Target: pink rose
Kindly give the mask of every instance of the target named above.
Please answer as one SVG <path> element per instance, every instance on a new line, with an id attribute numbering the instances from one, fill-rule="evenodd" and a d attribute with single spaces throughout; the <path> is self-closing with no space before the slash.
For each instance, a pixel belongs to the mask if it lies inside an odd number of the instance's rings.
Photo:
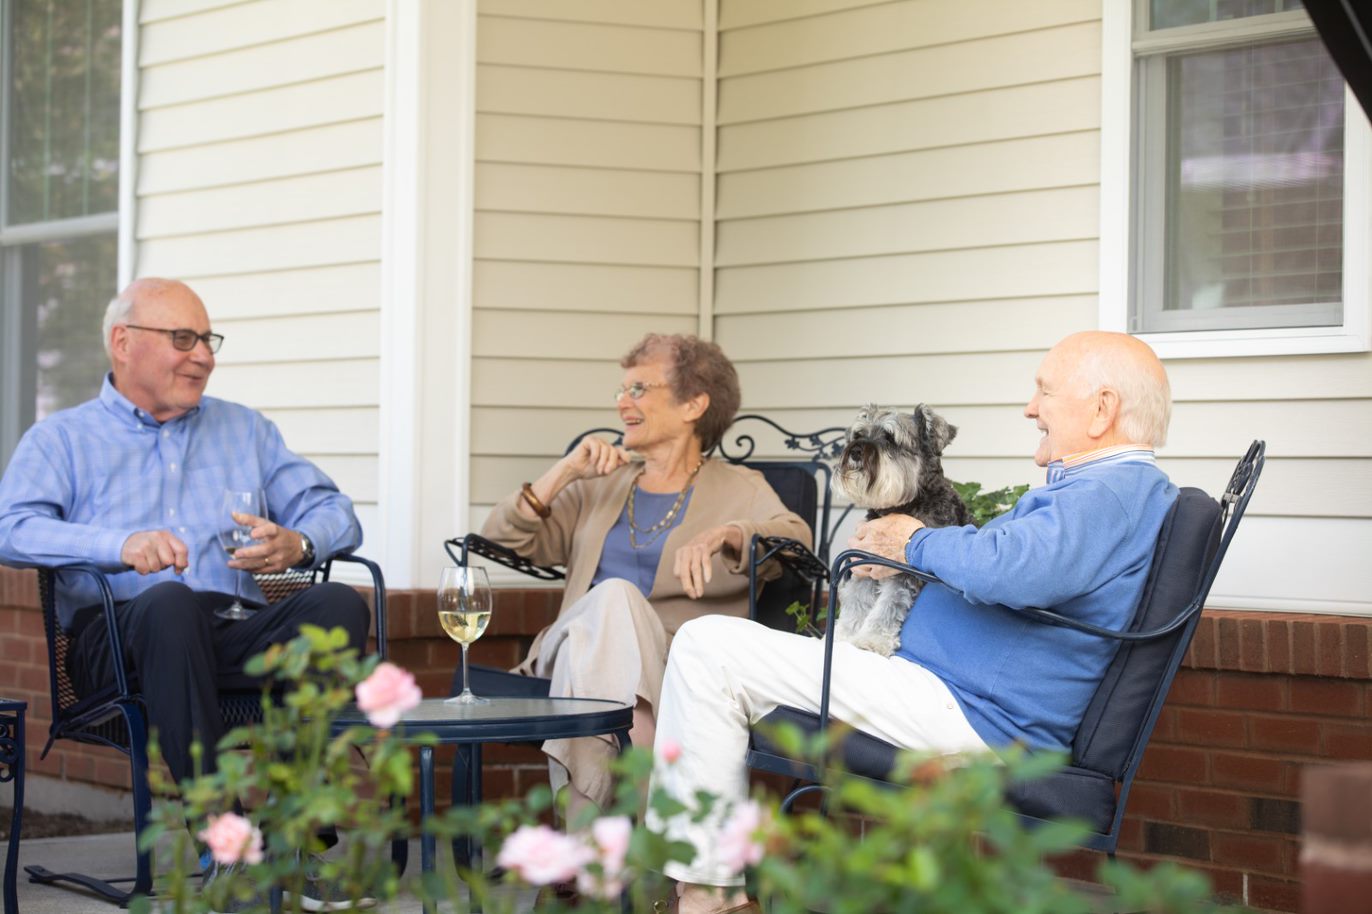
<path id="1" fill-rule="evenodd" d="M 210 815 L 207 827 L 198 833 L 198 837 L 206 843 L 215 861 L 225 866 L 239 863 L 256 864 L 262 862 L 262 833 L 247 819 L 232 812 L 221 815 Z"/>
<path id="2" fill-rule="evenodd" d="M 680 744 L 671 738 L 665 738 L 657 742 L 657 753 L 660 759 L 665 763 L 669 765 L 674 764 L 680 757 L 682 753 L 682 748 Z"/>
<path id="3" fill-rule="evenodd" d="M 369 676 L 355 687 L 355 693 L 358 707 L 365 713 L 372 726 L 382 729 L 390 728 L 398 722 L 403 713 L 418 705 L 422 699 L 422 694 L 412 674 L 390 662 L 381 662 Z"/>
<path id="4" fill-rule="evenodd" d="M 505 840 L 497 857 L 498 864 L 514 872 L 525 882 L 536 886 L 568 881 L 577 876 L 583 866 L 594 858 L 594 852 L 582 842 L 542 825 L 520 827 Z"/>
<path id="5" fill-rule="evenodd" d="M 597 877 L 583 869 L 577 876 L 578 888 L 582 893 L 608 899 L 618 896 L 623 890 L 624 865 L 630 842 L 632 824 L 628 816 L 601 817 L 593 823 L 590 835 L 594 848 L 594 860 L 601 866 L 601 874 Z"/>
<path id="6" fill-rule="evenodd" d="M 755 865 L 761 861 L 764 847 L 757 837 L 763 826 L 762 810 L 755 801 L 749 800 L 733 808 L 723 826 L 716 847 L 716 853 L 720 862 L 727 867 L 730 874 L 740 873 L 747 865 Z"/>

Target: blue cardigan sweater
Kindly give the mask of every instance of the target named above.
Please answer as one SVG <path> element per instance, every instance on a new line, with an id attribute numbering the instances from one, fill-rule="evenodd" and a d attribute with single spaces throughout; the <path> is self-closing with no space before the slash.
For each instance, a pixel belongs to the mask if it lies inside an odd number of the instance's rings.
<path id="1" fill-rule="evenodd" d="M 898 655 L 926 667 L 948 684 L 974 729 L 990 747 L 1001 747 L 1018 740 L 1036 748 L 1066 750 L 1093 694 L 1120 642 L 1036 622 L 1014 611 L 1030 607 L 1048 608 L 1083 621 L 1118 630 L 1128 624 L 1142 593 L 1162 522 L 1179 491 L 1151 461 L 1087 464 L 1068 470 L 1064 479 L 1026 493 L 1012 510 L 979 530 L 973 526 L 918 530 L 907 547 L 907 561 L 948 583 L 923 587 L 902 629 Z"/>

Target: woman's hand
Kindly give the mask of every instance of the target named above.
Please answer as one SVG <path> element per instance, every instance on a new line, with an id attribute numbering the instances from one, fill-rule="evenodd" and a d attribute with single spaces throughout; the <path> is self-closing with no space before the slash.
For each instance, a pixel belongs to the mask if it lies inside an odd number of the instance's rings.
<path id="1" fill-rule="evenodd" d="M 705 586 L 712 580 L 712 558 L 727 545 L 735 554 L 743 551 L 742 530 L 737 526 L 726 524 L 706 530 L 678 549 L 675 556 L 674 573 L 680 580 L 687 597 L 698 600 L 703 595 Z"/>
<path id="2" fill-rule="evenodd" d="M 594 436 L 587 436 L 581 440 L 573 450 L 559 461 L 563 478 L 569 482 L 576 479 L 588 479 L 607 475 L 630 461 L 630 453 L 623 448 L 613 445 L 604 439 Z"/>
<path id="3" fill-rule="evenodd" d="M 856 528 L 854 536 L 848 542 L 848 548 L 870 552 L 901 563 L 906 561 L 905 548 L 914 533 L 925 526 L 922 522 L 911 516 L 903 514 L 889 514 L 862 523 Z M 860 565 L 852 568 L 852 576 L 878 579 L 885 578 L 898 573 L 895 569 L 879 565 Z"/>

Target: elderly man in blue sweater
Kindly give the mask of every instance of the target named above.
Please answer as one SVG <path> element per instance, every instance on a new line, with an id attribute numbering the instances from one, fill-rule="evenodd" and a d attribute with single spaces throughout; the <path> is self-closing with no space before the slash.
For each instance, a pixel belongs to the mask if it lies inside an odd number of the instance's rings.
<path id="1" fill-rule="evenodd" d="M 926 528 L 912 516 L 890 515 L 860 524 L 849 546 L 913 564 L 947 583 L 923 588 L 904 624 L 897 653 L 888 658 L 839 642 L 834 649 L 831 715 L 896 745 L 942 753 L 987 752 L 1018 742 L 1040 749 L 1065 750 L 1117 644 L 1068 629 L 1032 623 L 1014 611 L 1043 606 L 1099 626 L 1122 628 L 1140 599 L 1162 523 L 1178 492 L 1155 463 L 1153 449 L 1164 443 L 1170 412 L 1170 391 L 1164 367 L 1147 345 L 1125 334 L 1086 332 L 1064 338 L 1043 360 L 1025 414 L 1042 432 L 1034 462 L 1047 469 L 1047 484 L 1026 494 L 1011 511 L 982 527 Z M 660 764 L 654 781 L 689 806 L 699 789 L 721 794 L 725 807 L 745 798 L 748 727 L 781 704 L 817 712 L 823 642 L 765 628 L 748 620 L 715 616 L 686 623 L 672 643 L 659 711 L 657 744 L 680 746 L 681 754 L 673 765 Z M 695 862 L 668 872 L 681 883 L 680 911 L 687 914 L 741 910 L 748 904 L 735 878 L 711 858 L 715 821 L 693 824 L 683 815 L 666 824 L 673 835 L 696 844 Z M 854 573 L 877 576 L 895 572 L 870 566 Z"/>

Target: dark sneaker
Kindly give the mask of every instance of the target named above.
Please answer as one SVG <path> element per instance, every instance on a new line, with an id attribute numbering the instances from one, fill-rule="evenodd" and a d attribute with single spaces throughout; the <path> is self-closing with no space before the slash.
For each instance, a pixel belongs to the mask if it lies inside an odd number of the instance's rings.
<path id="1" fill-rule="evenodd" d="M 247 894 L 239 892 L 229 897 L 212 901 L 209 906 L 210 914 L 236 914 L 251 909 L 262 910 L 267 907 L 266 896 L 253 890 Z M 212 862 L 203 870 L 202 883 L 202 894 L 213 894 L 216 890 L 216 882 L 220 892 L 227 891 L 227 882 L 235 875 L 242 872 L 239 867 L 222 865 Z M 233 886 L 240 889 L 244 886 Z"/>
<path id="2" fill-rule="evenodd" d="M 309 912 L 329 912 L 368 908 L 375 906 L 376 899 L 365 896 L 354 901 L 335 883 L 322 877 L 324 862 L 321 857 L 311 856 L 305 868 L 305 881 L 299 901 L 302 909 Z M 294 896 L 288 891 L 283 893 L 283 904 L 289 903 Z"/>

